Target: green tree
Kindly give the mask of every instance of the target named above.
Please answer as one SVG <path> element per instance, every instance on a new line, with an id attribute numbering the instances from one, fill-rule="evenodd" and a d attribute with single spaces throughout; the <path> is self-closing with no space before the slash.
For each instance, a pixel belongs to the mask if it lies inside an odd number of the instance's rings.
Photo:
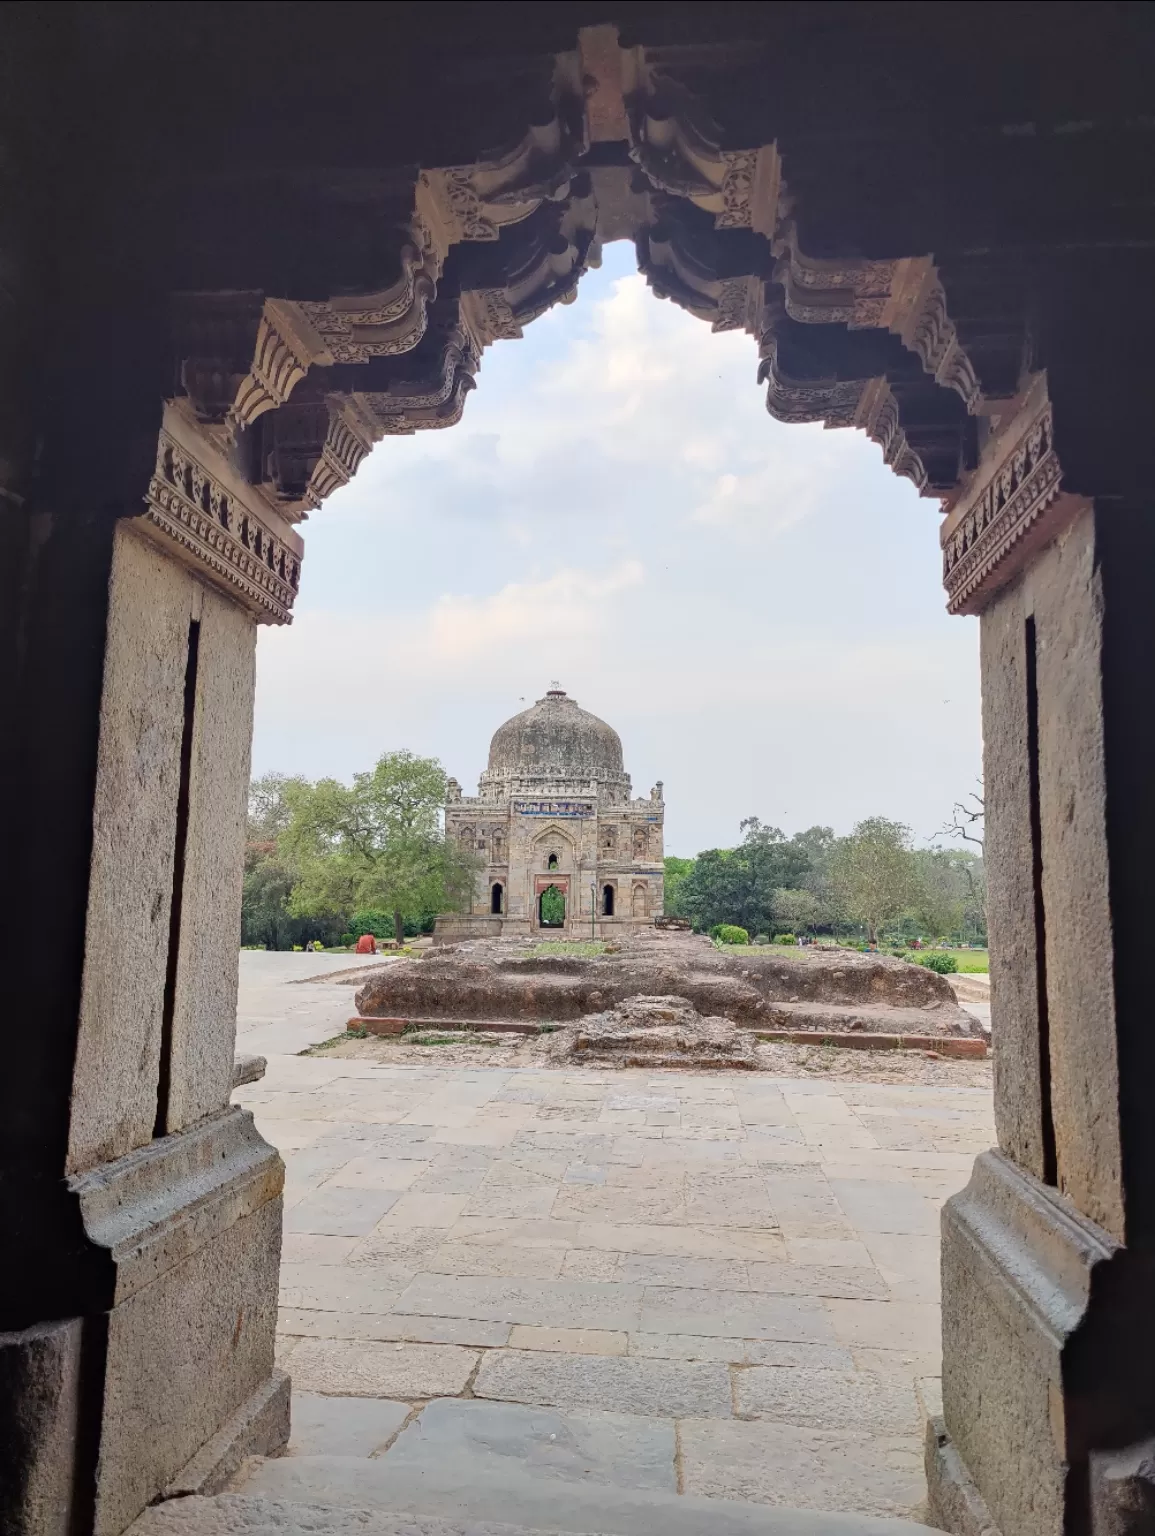
<path id="1" fill-rule="evenodd" d="M 405 922 L 424 913 L 451 910 L 470 898 L 477 859 L 442 834 L 439 814 L 445 798 L 446 777 L 439 761 L 400 751 L 384 754 L 371 772 L 356 774 L 351 787 L 329 778 L 293 791 L 290 798 L 290 820 L 277 842 L 298 870 L 288 905 L 294 916 L 317 916 L 381 908 L 392 913 L 396 941 L 403 941 Z"/>
<path id="2" fill-rule="evenodd" d="M 953 935 L 961 931 L 965 922 L 969 885 L 964 868 L 970 856 L 958 850 L 935 847 L 917 850 L 914 855 L 918 886 L 917 894 L 913 906 L 913 914 L 925 931 L 934 937 Z"/>
<path id="3" fill-rule="evenodd" d="M 289 776 L 273 771 L 252 780 L 249 790 L 247 820 L 247 840 L 252 843 L 274 843 L 290 824 L 294 797 L 309 788 L 308 780 L 299 776 Z"/>
<path id="4" fill-rule="evenodd" d="M 911 831 L 906 825 L 875 816 L 859 822 L 849 837 L 839 840 L 832 852 L 830 864 L 830 884 L 848 918 L 865 924 L 869 941 L 876 942 L 881 927 L 917 899 L 919 893 L 918 872 L 911 844 Z"/>
<path id="5" fill-rule="evenodd" d="M 804 888 L 778 888 L 773 892 L 772 909 L 776 931 L 789 932 L 797 934 L 808 932 L 818 925 L 822 916 L 821 904 L 813 892 Z"/>
<path id="6" fill-rule="evenodd" d="M 664 860 L 664 887 L 663 908 L 666 916 L 684 917 L 689 915 L 681 905 L 681 891 L 683 884 L 694 868 L 695 860 L 674 856 L 666 856 Z"/>
<path id="7" fill-rule="evenodd" d="M 296 878 L 295 868 L 278 847 L 278 838 L 290 823 L 292 796 L 308 787 L 306 780 L 271 772 L 251 781 L 248 798 L 246 843 L 242 896 L 241 943 L 262 945 L 271 949 L 286 949 L 309 938 L 320 938 L 328 944 L 340 929 L 314 920 L 305 923 L 288 911 L 288 899 Z"/>
<path id="8" fill-rule="evenodd" d="M 699 930 L 707 930 L 721 923 L 731 923 L 753 933 L 768 932 L 773 923 L 775 891 L 800 888 L 816 854 L 834 837 L 827 829 L 815 828 L 788 839 L 780 829 L 763 825 L 758 818 L 748 818 L 739 825 L 744 837 L 738 847 L 728 850 L 713 849 L 701 852 L 679 888 L 678 899 L 685 915 L 691 917 Z"/>

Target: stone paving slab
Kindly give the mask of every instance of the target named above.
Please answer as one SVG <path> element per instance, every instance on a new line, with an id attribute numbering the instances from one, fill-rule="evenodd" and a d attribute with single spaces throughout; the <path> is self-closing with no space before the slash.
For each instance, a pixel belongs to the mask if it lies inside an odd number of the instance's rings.
<path id="1" fill-rule="evenodd" d="M 370 1456 L 386 1447 L 402 1428 L 412 1411 L 410 1403 L 371 1398 L 319 1396 L 297 1389 L 292 1396 L 291 1413 L 292 1425 L 287 1454 L 292 1456 L 333 1454 Z"/>
<path id="2" fill-rule="evenodd" d="M 675 1433 L 670 1419 L 614 1412 L 591 1414 L 561 1412 L 551 1407 L 500 1402 L 440 1400 L 429 1405 L 394 1444 L 394 1463 L 419 1465 L 449 1457 L 482 1455 L 500 1468 L 503 1464 L 522 1475 L 562 1483 L 590 1480 L 609 1487 L 676 1491 Z"/>
<path id="3" fill-rule="evenodd" d="M 525 1281 L 480 1276 L 456 1277 L 422 1274 L 404 1291 L 397 1304 L 402 1311 L 443 1316 L 471 1317 L 494 1321 L 550 1327 L 579 1327 L 629 1331 L 638 1327 L 643 1287 L 567 1280 Z"/>
<path id="4" fill-rule="evenodd" d="M 678 1419 L 686 1416 L 730 1418 L 734 1409 L 729 1370 L 721 1363 L 528 1352 L 511 1349 L 486 1352 L 472 1390 L 478 1398 L 498 1398 L 513 1402 L 545 1404 L 571 1410 L 594 1410 Z"/>
<path id="5" fill-rule="evenodd" d="M 941 1200 L 967 1183 L 974 1151 L 993 1142 L 990 1096 L 984 1089 L 731 1074 L 452 1067 L 273 1054 L 265 1078 L 236 1092 L 287 1159 L 287 1213 L 279 1344 L 300 1394 L 307 1386 L 315 1400 L 411 1405 L 419 1420 L 437 1406 L 652 1421 L 682 1445 L 662 1476 L 682 1474 L 682 1494 L 647 1492 L 686 1512 L 706 1495 L 713 1510 L 741 1497 L 768 1515 L 773 1502 L 803 1504 L 803 1483 L 831 1490 L 828 1508 L 910 1512 L 923 1485 L 913 1423 L 938 1392 L 938 1223 Z M 517 1504 L 525 1524 L 536 1507 L 548 1529 L 582 1530 L 572 1509 L 557 1523 L 550 1504 Z M 673 1532 L 665 1513 L 635 1511 L 620 1529 Z M 497 1482 L 468 1510 L 496 1519 Z M 483 1487 L 489 1462 L 475 1449 L 466 1458 Z"/>
<path id="6" fill-rule="evenodd" d="M 823 1301 L 745 1291 L 701 1290 L 672 1286 L 646 1287 L 638 1331 L 762 1338 L 809 1342 L 837 1342 L 830 1318 Z"/>
<path id="7" fill-rule="evenodd" d="M 442 1395 L 453 1396 L 463 1391 L 478 1363 L 479 1353 L 459 1346 L 359 1340 L 304 1338 L 292 1352 L 292 1378 L 298 1390 L 322 1394 L 408 1399 L 421 1399 Z"/>
<path id="8" fill-rule="evenodd" d="M 765 1418 L 800 1426 L 840 1430 L 850 1425 L 873 1434 L 920 1434 L 921 1412 L 914 1387 L 909 1383 L 862 1371 L 842 1371 L 765 1365 L 735 1372 L 735 1404 L 739 1418 Z"/>
<path id="9" fill-rule="evenodd" d="M 779 1422 L 683 1421 L 679 1428 L 686 1493 L 745 1500 L 796 1509 L 855 1510 L 868 1514 L 916 1518 L 925 1498 L 921 1436 L 872 1435 L 849 1429 L 833 1431 L 805 1428 Z"/>

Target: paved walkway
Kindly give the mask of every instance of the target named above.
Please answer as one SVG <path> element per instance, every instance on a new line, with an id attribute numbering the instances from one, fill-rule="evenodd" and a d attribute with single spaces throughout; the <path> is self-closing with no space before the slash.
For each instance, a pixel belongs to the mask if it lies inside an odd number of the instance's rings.
<path id="1" fill-rule="evenodd" d="M 346 987 L 315 978 L 383 963 L 383 956 L 241 950 L 236 1052 L 255 1055 L 293 1054 L 340 1034 L 353 1010 L 355 983 Z"/>
<path id="2" fill-rule="evenodd" d="M 938 1211 L 943 1199 L 966 1182 L 974 1154 L 994 1142 L 987 1090 L 780 1079 L 754 1075 L 470 1069 L 271 1054 L 267 1079 L 237 1092 L 288 1163 L 281 1325 L 281 1356 L 295 1383 L 293 1456 L 263 1465 L 254 1485 L 261 1493 L 330 1498 L 374 1478 L 413 1476 L 428 1492 L 439 1478 L 477 1483 L 502 1464 L 541 1492 L 540 1476 L 600 1486 L 879 1515 L 916 1516 L 925 1492 L 921 1463 L 923 1414 L 936 1406 L 939 1368 Z"/>

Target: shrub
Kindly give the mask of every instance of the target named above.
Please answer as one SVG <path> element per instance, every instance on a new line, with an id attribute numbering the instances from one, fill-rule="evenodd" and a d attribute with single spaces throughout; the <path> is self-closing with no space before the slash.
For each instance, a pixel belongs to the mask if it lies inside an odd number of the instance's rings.
<path id="1" fill-rule="evenodd" d="M 368 909 L 354 913 L 350 921 L 352 936 L 351 942 L 355 943 L 357 938 L 369 934 L 378 939 L 392 938 L 394 934 L 394 922 L 392 913 L 376 909 Z"/>
<path id="2" fill-rule="evenodd" d="M 303 945 L 299 944 L 292 944 L 292 952 L 303 952 Z"/>
<path id="3" fill-rule="evenodd" d="M 747 930 L 736 925 L 726 924 L 720 924 L 711 929 L 711 936 L 722 944 L 737 945 L 745 945 L 749 943 L 749 935 Z"/>
<path id="4" fill-rule="evenodd" d="M 958 972 L 958 963 L 956 957 L 949 953 L 934 952 L 926 955 L 922 960 L 922 964 L 927 968 L 941 975 L 952 974 Z"/>
<path id="5" fill-rule="evenodd" d="M 350 947 L 355 945 L 358 936 L 351 933 L 346 933 L 339 936 L 338 945 L 345 947 Z"/>
<path id="6" fill-rule="evenodd" d="M 788 933 L 774 935 L 773 943 L 777 945 L 796 945 L 797 939 L 795 934 Z"/>

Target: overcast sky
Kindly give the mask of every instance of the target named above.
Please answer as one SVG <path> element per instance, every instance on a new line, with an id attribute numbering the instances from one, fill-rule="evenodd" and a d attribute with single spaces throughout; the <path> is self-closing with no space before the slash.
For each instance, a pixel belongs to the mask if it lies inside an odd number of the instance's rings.
<path id="1" fill-rule="evenodd" d="M 523 338 L 489 348 L 459 426 L 384 442 L 306 525 L 301 590 L 292 627 L 260 629 L 253 769 L 345 778 L 396 747 L 436 756 L 471 794 L 497 725 L 544 693 L 553 679 L 620 732 L 636 795 L 665 781 L 667 852 L 685 855 L 737 842 L 739 820 L 754 814 L 790 833 L 820 822 L 842 832 L 872 813 L 907 821 L 919 841 L 934 840 L 954 801 L 974 786 L 981 760 L 976 620 L 946 617 L 940 573 L 938 505 L 892 474 L 864 433 L 778 424 L 766 414 L 751 337 L 711 333 L 708 326 L 652 295 L 634 268 L 632 245 L 617 244 L 583 281 L 579 301 L 536 320 Z"/>

